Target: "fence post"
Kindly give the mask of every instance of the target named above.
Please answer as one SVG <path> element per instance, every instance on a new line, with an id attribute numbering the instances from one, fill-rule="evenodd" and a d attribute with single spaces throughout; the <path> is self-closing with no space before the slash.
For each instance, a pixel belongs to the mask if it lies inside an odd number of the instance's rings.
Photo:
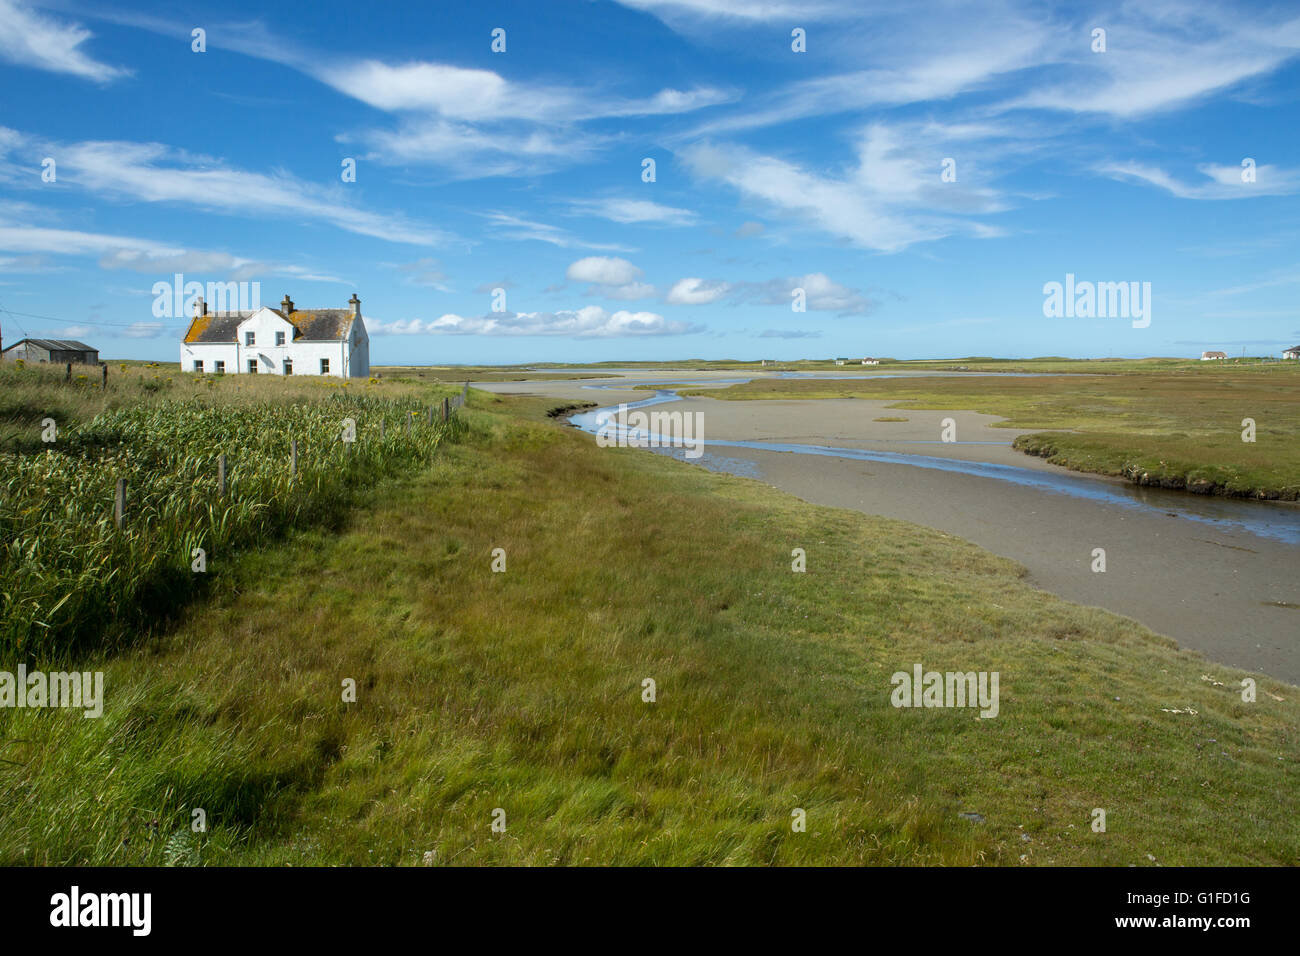
<path id="1" fill-rule="evenodd" d="M 101 363 L 102 375 L 102 390 L 106 390 L 108 378 L 108 367 L 106 363 Z"/>
<path id="2" fill-rule="evenodd" d="M 441 405 L 441 419 L 444 423 L 448 421 L 450 411 L 449 404 L 449 397 L 443 397 Z"/>
<path id="3" fill-rule="evenodd" d="M 225 497 L 227 489 L 227 464 L 226 455 L 223 453 L 218 456 L 218 489 L 220 497 Z"/>
<path id="4" fill-rule="evenodd" d="M 431 405 L 427 410 L 427 419 L 430 426 L 434 424 L 434 409 Z"/>
<path id="5" fill-rule="evenodd" d="M 467 402 L 469 384 L 467 380 L 464 385 L 461 398 L 461 402 L 462 406 Z"/>
<path id="6" fill-rule="evenodd" d="M 296 439 L 290 441 L 291 465 L 291 477 L 296 477 L 298 469 L 298 443 Z"/>
<path id="7" fill-rule="evenodd" d="M 116 484 L 114 514 L 116 527 L 120 529 L 124 527 L 126 504 L 126 493 L 127 483 L 125 478 L 118 478 Z"/>
<path id="8" fill-rule="evenodd" d="M 66 365 L 65 382 L 70 382 L 72 374 L 72 363 L 68 362 Z"/>
<path id="9" fill-rule="evenodd" d="M 409 436 L 411 432 L 411 423 L 414 412 L 409 410 L 405 418 L 405 422 L 406 434 Z"/>

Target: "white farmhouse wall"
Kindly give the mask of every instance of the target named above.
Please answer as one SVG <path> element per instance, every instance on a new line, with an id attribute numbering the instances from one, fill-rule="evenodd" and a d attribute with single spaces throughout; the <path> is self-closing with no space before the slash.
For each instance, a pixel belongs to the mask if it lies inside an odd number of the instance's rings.
<path id="1" fill-rule="evenodd" d="M 187 372 L 194 371 L 194 361 L 203 360 L 203 372 L 209 374 L 215 371 L 215 361 L 220 360 L 225 362 L 225 372 L 230 375 L 238 371 L 236 366 L 239 358 L 238 350 L 235 345 L 226 343 L 189 343 L 181 342 L 180 357 L 181 370 Z"/>
<path id="2" fill-rule="evenodd" d="M 285 361 L 291 362 L 293 375 L 328 375 L 332 377 L 365 377 L 369 375 L 369 343 L 363 320 L 358 317 L 352 321 L 348 336 L 340 340 L 318 341 L 294 340 L 294 326 L 275 311 L 264 306 L 238 325 L 236 343 L 180 343 L 180 366 L 183 371 L 195 371 L 194 362 L 202 360 L 204 373 L 211 374 L 216 370 L 215 361 L 224 361 L 226 374 L 248 374 L 248 361 L 257 361 L 257 374 L 285 374 Z M 321 373 L 321 360 L 328 360 L 329 372 Z M 284 344 L 276 345 L 276 333 L 283 333 Z M 248 332 L 253 332 L 253 345 L 246 345 Z"/>

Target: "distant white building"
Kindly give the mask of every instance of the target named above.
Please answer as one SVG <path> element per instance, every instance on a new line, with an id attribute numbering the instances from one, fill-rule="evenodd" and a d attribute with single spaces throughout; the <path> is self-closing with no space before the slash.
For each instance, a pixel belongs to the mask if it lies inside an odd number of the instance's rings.
<path id="1" fill-rule="evenodd" d="M 1221 360 L 1225 360 L 1227 357 L 1226 353 L 1219 351 L 1203 351 L 1201 358 L 1202 361 Z"/>
<path id="2" fill-rule="evenodd" d="M 180 348 L 181 371 L 222 374 L 321 375 L 345 378 L 369 376 L 368 335 L 361 315 L 359 298 L 353 293 L 347 309 L 297 310 L 287 294 L 278 310 L 265 307 L 249 312 L 208 312 L 206 303 L 200 298 Z"/>
<path id="3" fill-rule="evenodd" d="M 868 365 L 880 365 L 880 359 L 876 358 L 866 357 L 861 360 L 861 364 L 865 366 Z"/>
<path id="4" fill-rule="evenodd" d="M 1300 360 L 1300 345 L 1297 345 L 1283 351 L 1282 356 L 1284 360 Z"/>

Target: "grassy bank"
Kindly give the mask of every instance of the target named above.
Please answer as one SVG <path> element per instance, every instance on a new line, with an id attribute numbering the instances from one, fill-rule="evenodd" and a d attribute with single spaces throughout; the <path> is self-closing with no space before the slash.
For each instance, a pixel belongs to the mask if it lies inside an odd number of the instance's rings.
<path id="1" fill-rule="evenodd" d="M 1044 376 L 1029 378 L 993 376 L 870 379 L 845 381 L 759 380 L 726 388 L 686 392 L 727 400 L 856 398 L 890 400 L 892 409 L 965 409 L 1006 417 L 1005 427 L 1049 431 L 1019 437 L 1015 447 L 1072 469 L 1127 478 L 1139 483 L 1209 494 L 1289 500 L 1300 498 L 1300 362 L 1225 367 L 1216 363 L 1099 375 Z M 1242 441 L 1244 418 L 1256 422 L 1255 442 Z"/>
<path id="2" fill-rule="evenodd" d="M 169 635 L 80 665 L 106 669 L 107 705 L 100 721 L 64 712 L 0 711 L 0 863 L 488 864 L 676 863 L 1095 864 L 1300 863 L 1300 706 L 1295 689 L 1261 677 L 1258 703 L 1242 703 L 1236 672 L 1175 649 L 1132 622 L 1060 601 L 1026 586 L 1017 566 L 937 532 L 806 504 L 764 486 L 637 450 L 597 449 L 590 438 L 546 421 L 544 401 L 484 399 L 491 407 L 470 407 L 464 440 L 442 450 L 429 470 L 381 482 L 338 532 L 308 530 L 246 557 Z M 889 675 L 921 662 L 926 669 L 1000 672 L 1000 715 L 984 721 L 971 709 L 894 709 Z M 807 550 L 807 574 L 791 573 L 792 548 Z M 1107 811 L 1107 832 L 1091 831 L 1094 807 Z M 807 811 L 807 832 L 791 831 L 794 809 Z M 208 831 L 191 832 L 194 809 L 206 811 Z M 493 549 L 505 549 L 506 571 L 492 572 Z M 356 703 L 340 699 L 346 679 L 356 680 Z M 643 702 L 644 679 L 656 681 L 657 701 Z M 490 829 L 497 807 L 505 812 L 505 833 Z"/>
<path id="3" fill-rule="evenodd" d="M 456 426 L 429 420 L 412 395 L 388 397 L 372 386 L 194 376 L 129 378 L 112 393 L 36 369 L 0 368 L 0 389 L 5 395 L 11 449 L 0 454 L 0 651 L 22 660 L 52 660 L 89 645 L 112 646 L 132 639 L 167 617 L 203 586 L 210 572 L 230 565 L 237 551 L 259 544 L 291 528 L 333 522 L 358 499 L 358 491 L 383 478 L 423 467 Z M 125 482 L 125 508 L 120 526 L 115 519 L 117 483 Z M 414 425 L 407 427 L 407 413 L 419 414 Z"/>

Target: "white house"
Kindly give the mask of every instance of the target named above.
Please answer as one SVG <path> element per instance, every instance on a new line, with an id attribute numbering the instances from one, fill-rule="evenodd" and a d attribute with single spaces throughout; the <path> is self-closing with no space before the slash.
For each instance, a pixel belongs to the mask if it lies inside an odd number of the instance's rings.
<path id="1" fill-rule="evenodd" d="M 368 335 L 361 314 L 359 297 L 353 293 L 347 309 L 298 310 L 286 294 L 279 310 L 265 307 L 249 312 L 209 312 L 202 298 L 196 303 L 194 316 L 180 346 L 180 362 L 182 371 L 222 374 L 326 375 L 337 377 L 365 377 L 369 375 Z"/>
<path id="2" fill-rule="evenodd" d="M 1300 360 L 1300 345 L 1297 345 L 1283 351 L 1282 356 L 1284 360 Z"/>
<path id="3" fill-rule="evenodd" d="M 1202 361 L 1222 360 L 1226 360 L 1227 354 L 1221 351 L 1203 351 L 1201 358 Z"/>
<path id="4" fill-rule="evenodd" d="M 868 365 L 879 365 L 881 359 L 870 357 L 866 357 L 861 360 L 861 364 L 865 366 Z"/>

